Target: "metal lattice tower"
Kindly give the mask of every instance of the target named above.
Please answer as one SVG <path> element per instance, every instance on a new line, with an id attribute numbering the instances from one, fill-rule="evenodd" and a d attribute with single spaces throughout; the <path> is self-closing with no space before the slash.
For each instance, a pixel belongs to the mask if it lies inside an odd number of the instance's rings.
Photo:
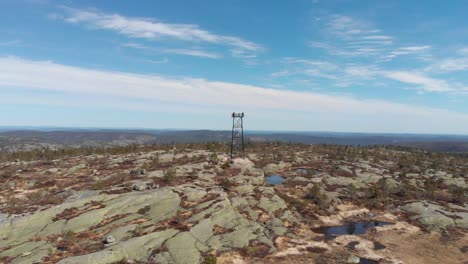
<path id="1" fill-rule="evenodd" d="M 233 122 L 232 132 L 231 151 L 231 159 L 237 157 L 244 157 L 244 148 L 243 127 L 243 121 L 244 113 L 237 113 L 233 112 L 232 114 Z"/>

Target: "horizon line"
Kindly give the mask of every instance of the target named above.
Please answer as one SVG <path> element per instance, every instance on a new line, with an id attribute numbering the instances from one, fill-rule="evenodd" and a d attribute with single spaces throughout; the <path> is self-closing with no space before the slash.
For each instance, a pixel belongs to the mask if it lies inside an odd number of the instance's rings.
<path id="1" fill-rule="evenodd" d="M 162 131 L 204 131 L 202 130 L 211 131 L 220 131 L 218 132 L 230 131 L 230 129 L 218 129 L 196 128 L 155 128 L 133 127 L 115 127 L 73 126 L 27 126 L 21 125 L 17 126 L 13 125 L 9 126 L 0 126 L 0 133 L 8 131 L 23 131 L 27 130 L 32 131 L 37 131 L 41 132 L 41 129 L 57 129 L 59 130 L 51 130 L 47 132 L 53 132 L 64 131 L 59 129 L 73 130 L 89 130 L 93 131 L 102 130 L 116 130 L 139 131 L 147 131 L 151 130 Z M 366 132 L 358 131 L 360 132 L 344 131 L 331 131 L 309 130 L 267 130 L 249 129 L 245 129 L 244 132 L 284 133 L 292 134 L 297 133 L 319 133 L 342 134 L 362 134 L 393 135 L 438 136 L 455 136 L 468 137 L 468 134 L 444 133 L 424 133 L 406 132 L 402 133 L 390 132 Z"/>

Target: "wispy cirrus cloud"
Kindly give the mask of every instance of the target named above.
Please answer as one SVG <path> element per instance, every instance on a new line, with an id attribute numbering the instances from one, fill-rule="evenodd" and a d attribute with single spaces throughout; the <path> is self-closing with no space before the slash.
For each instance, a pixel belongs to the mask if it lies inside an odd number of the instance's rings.
<path id="1" fill-rule="evenodd" d="M 459 49 L 455 55 L 457 57 L 453 57 L 445 58 L 433 63 L 427 67 L 425 69 L 426 72 L 441 73 L 456 72 L 463 71 L 467 71 L 468 69 L 468 47 L 464 47 L 464 48 Z"/>
<path id="2" fill-rule="evenodd" d="M 309 47 L 323 49 L 332 55 L 337 56 L 351 58 L 359 57 L 376 59 L 379 61 L 388 61 L 403 56 L 415 56 L 419 59 L 427 59 L 430 55 L 431 46 L 427 45 L 413 46 L 407 46 L 397 45 L 398 41 L 395 37 L 385 34 L 382 29 L 377 28 L 369 22 L 364 20 L 348 16 L 332 14 L 318 21 L 326 21 L 320 25 L 323 39 L 313 41 L 308 43 Z"/>
<path id="3" fill-rule="evenodd" d="M 364 84 L 368 86 L 380 86 L 391 81 L 396 81 L 406 89 L 413 89 L 420 93 L 439 93 L 463 95 L 467 93 L 466 85 L 449 79 L 444 79 L 437 73 L 468 70 L 468 48 L 463 48 L 458 51 L 458 58 L 447 58 L 435 62 L 433 45 L 424 44 L 415 46 L 414 42 L 409 45 L 405 45 L 395 37 L 387 34 L 381 29 L 362 19 L 339 15 L 329 15 L 317 21 L 322 26 L 321 33 L 317 39 L 308 43 L 311 48 L 320 49 L 326 51 L 324 59 L 333 61 L 338 67 L 332 71 L 327 71 L 328 75 L 339 77 L 333 82 L 328 82 L 332 86 L 349 86 L 355 84 Z M 405 63 L 409 61 L 412 67 L 409 71 L 407 64 L 389 64 L 388 62 L 398 58 L 405 59 Z M 432 64 L 425 67 L 426 63 Z M 302 72 L 297 70 L 293 72 Z"/>
<path id="4" fill-rule="evenodd" d="M 172 54 L 183 55 L 213 59 L 218 59 L 222 58 L 222 55 L 220 54 L 199 49 L 188 49 L 190 48 L 183 49 L 177 48 L 179 49 L 171 48 L 156 48 L 145 45 L 138 43 L 131 42 L 129 43 L 125 43 L 121 45 L 122 47 L 135 49 L 142 50 L 156 54 Z"/>
<path id="5" fill-rule="evenodd" d="M 351 17 L 342 15 L 332 15 L 329 19 L 326 25 L 327 31 L 332 34 L 338 36 L 342 38 L 350 38 L 363 37 L 364 35 L 371 34 L 379 33 L 381 30 L 374 28 L 368 23 L 364 21 L 355 19 Z"/>
<path id="6" fill-rule="evenodd" d="M 28 91 L 48 91 L 59 97 L 52 100 L 42 93 L 49 106 L 56 101 L 72 102 L 76 96 L 93 98 L 96 104 L 87 107 L 125 107 L 149 110 L 154 109 L 158 110 L 163 106 L 172 106 L 173 111 L 198 111 L 205 108 L 228 113 L 234 107 L 249 110 L 252 116 L 261 113 L 272 113 L 269 111 L 295 111 L 302 115 L 320 118 L 321 114 L 326 114 L 327 122 L 321 129 L 336 129 L 341 124 L 347 124 L 352 120 L 355 130 L 366 129 L 367 123 L 371 122 L 386 132 L 399 132 L 468 133 L 468 127 L 457 125 L 468 122 L 468 115 L 452 111 L 390 102 L 382 100 L 359 99 L 347 96 L 330 95 L 311 92 L 301 92 L 273 89 L 249 85 L 189 78 L 174 78 L 161 76 L 97 70 L 68 66 L 46 61 L 35 61 L 3 56 L 0 60 L 0 90 L 7 92 L 24 90 Z M 16 96 L 15 100 L 26 100 L 25 104 L 35 104 L 30 99 Z M 408 125 L 402 131 L 400 126 L 402 122 Z M 435 121 L 440 125 L 434 129 L 432 125 Z M 24 78 L 24 72 L 28 72 L 28 78 Z"/>
<path id="7" fill-rule="evenodd" d="M 346 76 L 351 76 L 357 78 L 361 80 L 372 79 L 377 75 L 381 74 L 381 71 L 377 66 L 373 65 L 366 65 L 368 66 L 362 65 L 349 65 L 344 68 L 344 72 Z"/>
<path id="8" fill-rule="evenodd" d="M 464 71 L 468 70 L 468 57 L 463 57 L 465 58 L 452 58 L 444 59 L 440 61 L 433 64 L 426 68 L 427 71 L 438 72 L 449 72 Z"/>
<path id="9" fill-rule="evenodd" d="M 137 49 L 144 50 L 155 50 L 154 48 L 138 43 L 132 42 L 129 42 L 121 44 L 122 47 Z"/>
<path id="10" fill-rule="evenodd" d="M 290 57 L 282 60 L 283 69 L 272 73 L 271 77 L 277 78 L 295 76 L 301 76 L 301 78 L 307 77 L 311 78 L 315 81 L 322 79 L 331 80 L 337 86 L 346 86 L 366 80 L 371 79 L 380 72 L 377 67 L 370 65 L 338 64 L 323 60 L 310 60 Z"/>
<path id="11" fill-rule="evenodd" d="M 383 35 L 372 35 L 370 36 L 363 36 L 362 39 L 367 40 L 385 40 L 389 41 L 393 39 L 392 37 Z"/>
<path id="12" fill-rule="evenodd" d="M 163 58 L 159 60 L 149 59 L 148 59 L 143 60 L 149 63 L 156 64 L 163 64 L 168 62 L 170 61 L 166 58 Z"/>
<path id="13" fill-rule="evenodd" d="M 461 47 L 458 51 L 459 54 L 468 56 L 468 47 L 463 47 L 462 49 Z"/>
<path id="14" fill-rule="evenodd" d="M 439 93 L 463 95 L 468 93 L 467 87 L 459 83 L 431 77 L 427 76 L 427 72 L 422 71 L 392 70 L 386 70 L 381 68 L 377 65 L 372 65 L 348 63 L 341 64 L 333 63 L 326 61 L 310 60 L 295 58 L 285 58 L 283 61 L 283 67 L 281 70 L 271 73 L 270 77 L 277 78 L 300 76 L 300 78 L 308 77 L 313 81 L 327 80 L 330 86 L 345 87 L 358 84 L 374 85 L 374 83 L 379 83 L 378 87 L 383 83 L 388 83 L 388 81 L 396 81 L 405 85 L 405 89 L 413 89 L 421 93 Z M 410 47 L 405 50 L 422 50 L 427 49 L 424 47 Z"/>
<path id="15" fill-rule="evenodd" d="M 460 93 L 464 88 L 459 87 L 459 89 L 455 88 L 446 81 L 428 77 L 419 73 L 415 72 L 392 71 L 394 72 L 386 72 L 385 75 L 388 78 L 404 83 L 416 85 L 423 91 L 428 92 L 456 92 L 458 89 Z"/>
<path id="16" fill-rule="evenodd" d="M 302 59 L 294 58 L 284 58 L 281 62 L 286 69 L 275 72 L 271 74 L 271 77 L 282 77 L 296 75 L 305 75 L 311 77 L 324 78 L 333 80 L 337 79 L 336 72 L 339 68 L 339 66 L 327 61 L 311 60 Z"/>
<path id="17" fill-rule="evenodd" d="M 340 15 L 332 15 L 324 19 L 325 23 L 323 26 L 324 41 L 329 41 L 334 44 L 315 42 L 308 43 L 312 47 L 316 47 L 325 49 L 332 55 L 352 57 L 359 56 L 374 56 L 380 54 L 389 45 L 393 44 L 393 37 L 387 35 L 381 34 L 381 30 L 375 27 L 368 22 L 348 16 Z"/>
<path id="18" fill-rule="evenodd" d="M 14 40 L 4 41 L 0 41 L 0 46 L 6 46 L 10 47 L 15 46 L 19 46 L 23 43 L 20 40 L 16 39 Z"/>
<path id="19" fill-rule="evenodd" d="M 64 14 L 59 16 L 54 15 L 55 18 L 60 18 L 69 23 L 74 24 L 83 24 L 96 29 L 109 30 L 131 38 L 150 40 L 162 40 L 166 39 L 175 40 L 182 42 L 215 45 L 229 47 L 232 56 L 244 58 L 246 56 L 253 57 L 265 49 L 260 45 L 236 36 L 232 36 L 217 34 L 201 28 L 198 24 L 181 24 L 161 22 L 149 18 L 129 17 L 118 14 L 110 14 L 102 12 L 63 7 Z"/>
<path id="20" fill-rule="evenodd" d="M 222 58 L 222 55 L 216 53 L 208 52 L 200 50 L 190 49 L 165 49 L 164 52 L 166 53 L 170 53 L 182 55 L 186 55 L 191 56 L 208 58 L 213 59 L 217 59 Z"/>
<path id="21" fill-rule="evenodd" d="M 388 54 L 382 57 L 385 59 L 391 59 L 404 55 L 411 55 L 429 56 L 428 52 L 431 48 L 432 47 L 428 45 L 425 45 L 421 46 L 417 46 L 401 47 L 397 49 L 392 51 Z"/>

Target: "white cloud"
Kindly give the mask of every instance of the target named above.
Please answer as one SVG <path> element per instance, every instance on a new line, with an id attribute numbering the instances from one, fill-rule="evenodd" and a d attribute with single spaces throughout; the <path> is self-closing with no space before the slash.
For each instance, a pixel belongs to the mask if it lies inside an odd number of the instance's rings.
<path id="1" fill-rule="evenodd" d="M 315 67 L 320 68 L 326 70 L 334 70 L 338 69 L 338 66 L 332 63 L 326 61 L 310 60 L 305 59 L 293 58 L 289 57 L 291 58 L 285 58 L 284 61 L 288 63 L 293 63 L 306 65 Z"/>
<path id="2" fill-rule="evenodd" d="M 447 59 L 442 61 L 439 65 L 439 69 L 443 71 L 461 71 L 468 70 L 468 58 L 461 58 L 459 59 Z"/>
<path id="3" fill-rule="evenodd" d="M 295 58 L 283 58 L 283 63 L 288 67 L 287 71 L 278 72 L 271 75 L 274 77 L 279 77 L 289 75 L 305 75 L 315 77 L 330 79 L 337 79 L 336 72 L 339 68 L 338 66 L 332 63 L 326 61 L 310 60 Z"/>
<path id="4" fill-rule="evenodd" d="M 318 41 L 310 42 L 308 45 L 314 48 L 320 48 L 325 50 L 330 54 L 334 56 L 347 57 L 352 58 L 357 57 L 374 58 L 381 62 L 388 61 L 400 56 L 407 55 L 417 55 L 419 59 L 428 59 L 430 56 L 429 51 L 431 47 L 430 45 L 394 47 L 395 37 L 383 34 L 381 29 L 378 29 L 369 22 L 364 20 L 342 15 L 332 15 L 318 21 L 325 21 L 325 23 L 319 25 L 325 41 Z"/>
<path id="5" fill-rule="evenodd" d="M 161 49 L 155 48 L 141 44 L 132 42 L 128 43 L 125 43 L 121 45 L 122 47 L 138 49 L 152 52 L 153 53 L 167 53 L 180 55 L 184 55 L 198 57 L 208 58 L 213 59 L 217 59 L 222 58 L 222 55 L 218 54 L 219 53 L 210 52 L 198 49 Z"/>
<path id="6" fill-rule="evenodd" d="M 430 92 L 451 94 L 464 95 L 467 93 L 468 89 L 465 85 L 456 82 L 428 77 L 423 72 L 396 70 L 384 70 L 376 64 L 363 64 L 349 63 L 337 64 L 325 61 L 311 60 L 296 58 L 285 58 L 283 61 L 283 70 L 271 73 L 271 77 L 281 77 L 298 75 L 302 78 L 309 77 L 314 81 L 318 79 L 324 79 L 328 80 L 330 86 L 346 87 L 352 85 L 380 86 L 386 81 L 391 80 L 410 85 L 404 88 L 412 88 L 416 90 L 421 94 L 425 92 Z M 455 65 L 450 65 L 446 64 L 445 68 L 452 68 L 453 71 L 456 67 L 463 68 L 468 65 L 459 63 Z"/>
<path id="7" fill-rule="evenodd" d="M 328 42 L 310 42 L 309 45 L 314 48 L 320 48 L 324 49 L 333 56 L 351 57 L 364 56 L 364 57 L 379 56 L 385 52 L 388 45 L 393 44 L 393 37 L 379 34 L 375 34 L 382 31 L 374 27 L 369 23 L 365 21 L 342 15 L 332 15 L 318 21 L 324 21 L 324 23 L 320 25 L 320 31 L 324 34 L 324 38 Z"/>
<path id="8" fill-rule="evenodd" d="M 280 71 L 274 72 L 270 74 L 272 78 L 273 77 L 281 77 L 290 75 L 292 73 L 288 70 L 282 70 Z"/>
<path id="9" fill-rule="evenodd" d="M 168 62 L 170 61 L 166 58 L 162 58 L 164 59 L 156 60 L 150 59 L 144 60 L 144 61 L 154 64 L 163 64 Z"/>
<path id="10" fill-rule="evenodd" d="M 138 43 L 132 42 L 128 42 L 130 43 L 125 43 L 120 46 L 124 47 L 137 49 L 148 50 L 154 50 L 154 48 Z"/>
<path id="11" fill-rule="evenodd" d="M 218 59 L 222 57 L 222 56 L 216 53 L 213 53 L 200 50 L 186 49 L 165 49 L 164 52 L 167 53 L 171 53 L 175 54 L 192 56 L 199 57 L 203 57 L 213 59 Z"/>
<path id="12" fill-rule="evenodd" d="M 409 84 L 418 85 L 421 90 L 428 92 L 454 92 L 454 88 L 451 87 L 446 81 L 427 77 L 423 75 L 418 73 L 398 71 L 393 72 L 387 72 L 385 77 L 401 82 Z"/>
<path id="13" fill-rule="evenodd" d="M 445 59 L 438 62 L 426 68 L 426 71 L 437 72 L 448 72 L 463 71 L 468 70 L 468 58 L 454 58 L 450 59 Z"/>
<path id="14" fill-rule="evenodd" d="M 433 64 L 428 66 L 425 70 L 431 72 L 440 73 L 462 71 L 468 70 L 468 47 L 464 48 L 462 48 L 457 51 L 457 57 L 454 57 L 442 59 L 433 63 Z"/>
<path id="15" fill-rule="evenodd" d="M 160 22 L 147 18 L 139 18 L 127 17 L 117 14 L 109 14 L 93 11 L 87 11 L 65 7 L 66 14 L 63 18 L 66 22 L 76 24 L 85 24 L 97 29 L 104 29 L 113 31 L 131 38 L 138 38 L 152 40 L 159 40 L 164 38 L 177 40 L 186 42 L 212 44 L 228 46 L 233 47 L 233 57 L 239 53 L 252 55 L 263 50 L 263 47 L 253 42 L 237 37 L 216 34 L 201 28 L 197 25 L 193 24 L 177 24 Z"/>
<path id="16" fill-rule="evenodd" d="M 317 60 L 310 60 L 290 57 L 282 60 L 284 69 L 281 71 L 272 73 L 271 77 L 279 77 L 296 75 L 300 75 L 308 77 L 319 78 L 331 80 L 333 81 L 334 85 L 342 87 L 372 79 L 382 73 L 377 66 L 373 65 L 345 64 L 338 64 L 327 61 Z"/>
<path id="17" fill-rule="evenodd" d="M 328 50 L 333 48 L 334 47 L 329 44 L 323 42 L 311 41 L 309 43 L 308 41 L 308 46 L 312 47 L 313 48 L 319 48 Z"/>
<path id="18" fill-rule="evenodd" d="M 406 47 L 402 47 L 398 50 L 404 51 L 415 52 L 423 51 L 427 50 L 431 48 L 431 46 L 426 45 L 424 46 L 414 46 Z"/>
<path id="19" fill-rule="evenodd" d="M 358 35 L 371 34 L 380 32 L 380 30 L 373 28 L 367 23 L 363 21 L 352 18 L 348 16 L 340 15 L 332 15 L 329 20 L 327 24 L 327 30 L 331 33 L 340 37 L 347 38 L 354 37 Z"/>
<path id="20" fill-rule="evenodd" d="M 368 79 L 372 78 L 381 72 L 375 67 L 373 66 L 349 66 L 345 68 L 344 72 L 349 76 L 358 77 L 362 79 Z"/>
<path id="21" fill-rule="evenodd" d="M 370 129 L 369 121 L 376 127 L 375 131 L 397 132 L 468 133 L 468 127 L 458 125 L 468 122 L 468 114 L 377 100 L 361 100 L 349 97 L 328 95 L 317 93 L 272 89 L 233 83 L 210 81 L 203 79 L 183 78 L 179 79 L 160 76 L 96 70 L 68 66 L 46 61 L 34 61 L 9 57 L 0 59 L 0 89 L 3 93 L 20 91 L 40 91 L 44 96 L 50 91 L 70 100 L 83 96 L 95 99 L 98 108 L 101 104 L 110 107 L 135 107 L 135 100 L 142 101 L 141 106 L 146 110 L 163 105 L 170 105 L 174 109 L 182 109 L 198 111 L 209 108 L 228 113 L 232 108 L 243 109 L 252 113 L 267 113 L 271 111 L 295 111 L 302 119 L 301 125 L 309 118 L 316 120 L 322 120 L 320 130 L 337 128 L 352 121 L 355 129 Z M 399 73 L 392 77 L 408 82 L 428 84 L 428 79 L 420 78 L 415 80 L 410 76 Z M 45 103 L 51 105 L 56 104 L 54 99 Z M 30 103 L 30 98 L 24 98 Z M 403 129 L 400 124 L 406 124 Z"/>
<path id="22" fill-rule="evenodd" d="M 391 40 L 392 38 L 391 36 L 379 35 L 373 35 L 369 36 L 363 36 L 362 39 L 369 40 Z"/>
<path id="23" fill-rule="evenodd" d="M 346 44 L 350 45 L 390 45 L 394 42 L 387 40 L 361 40 L 359 41 L 351 41 Z"/>
<path id="24" fill-rule="evenodd" d="M 417 46 L 401 47 L 395 50 L 384 56 L 382 57 L 385 59 L 390 60 L 403 55 L 417 55 L 421 56 L 423 55 L 427 55 L 427 51 L 431 50 L 431 46 L 427 45 L 423 45 L 425 46 Z"/>

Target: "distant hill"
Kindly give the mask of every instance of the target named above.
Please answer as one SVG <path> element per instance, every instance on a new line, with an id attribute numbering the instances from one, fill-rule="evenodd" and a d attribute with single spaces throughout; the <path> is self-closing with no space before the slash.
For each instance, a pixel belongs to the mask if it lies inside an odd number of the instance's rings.
<path id="1" fill-rule="evenodd" d="M 399 145 L 415 148 L 431 151 L 439 152 L 443 152 L 460 153 L 468 152 L 468 142 L 462 142 L 412 142 L 402 143 Z"/>
<path id="2" fill-rule="evenodd" d="M 79 129 L 53 130 L 49 128 L 41 131 L 28 129 L 20 130 L 10 130 L 2 128 L 4 132 L 0 132 L 0 151 L 6 151 L 27 150 L 46 147 L 53 148 L 88 146 L 120 146 L 132 144 L 156 144 L 179 143 L 230 142 L 231 131 L 197 130 L 123 130 L 101 129 Z M 449 152 L 468 152 L 468 136 L 452 135 L 429 135 L 407 134 L 350 133 L 324 132 L 283 132 L 261 131 L 245 131 L 245 142 L 260 142 L 273 141 L 312 144 L 365 145 L 398 145 L 434 151 Z"/>

